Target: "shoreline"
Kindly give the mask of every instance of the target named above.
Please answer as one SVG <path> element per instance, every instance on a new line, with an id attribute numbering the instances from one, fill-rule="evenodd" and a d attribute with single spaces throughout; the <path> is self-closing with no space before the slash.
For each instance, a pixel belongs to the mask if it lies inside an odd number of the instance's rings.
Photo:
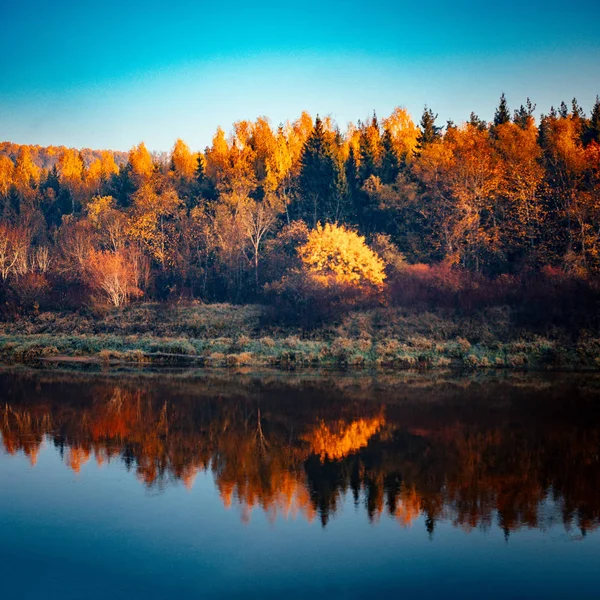
<path id="1" fill-rule="evenodd" d="M 578 345 L 562 346 L 556 341 L 539 338 L 530 341 L 498 342 L 472 345 L 460 338 L 441 342 L 423 339 L 405 342 L 392 338 L 373 340 L 338 338 L 331 340 L 302 339 L 297 337 L 245 339 L 241 342 L 225 338 L 163 338 L 104 335 L 88 335 L 71 336 L 30 334 L 32 335 L 0 335 L 0 363 L 5 364 L 69 365 L 180 367 L 222 369 L 247 368 L 273 368 L 283 370 L 325 369 L 351 371 L 379 370 L 386 371 L 429 370 L 449 370 L 456 371 L 487 370 L 600 372 L 600 362 Z"/>
<path id="2" fill-rule="evenodd" d="M 509 307 L 497 307 L 469 312 L 453 310 L 385 307 L 342 314 L 334 321 L 309 330 L 274 324 L 268 317 L 267 308 L 256 305 L 139 303 L 123 310 L 101 311 L 42 312 L 0 322 L 0 363 L 53 365 L 58 363 L 109 365 L 196 366 L 204 368 L 275 368 L 285 370 L 319 368 L 358 371 L 368 369 L 396 370 L 425 369 L 479 370 L 493 369 L 560 371 L 600 371 L 600 334 L 593 329 L 574 329 L 546 323 L 539 327 L 523 326 Z"/>

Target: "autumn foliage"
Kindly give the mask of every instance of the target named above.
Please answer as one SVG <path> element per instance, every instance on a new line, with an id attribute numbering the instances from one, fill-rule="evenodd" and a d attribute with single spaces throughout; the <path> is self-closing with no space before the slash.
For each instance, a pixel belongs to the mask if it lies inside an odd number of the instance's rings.
<path id="1" fill-rule="evenodd" d="M 380 257 L 367 246 L 363 237 L 343 226 L 339 226 L 327 223 L 323 226 L 319 223 L 316 228 L 309 233 L 307 242 L 298 248 L 298 252 L 305 270 L 306 275 L 321 285 L 328 287 L 332 285 L 350 286 L 360 288 L 381 288 L 385 279 L 384 264 Z"/>
<path id="2" fill-rule="evenodd" d="M 0 144 L 0 293 L 3 307 L 15 310 L 31 305 L 31 289 L 45 290 L 37 302 L 53 308 L 75 307 L 93 300 L 119 307 L 136 299 L 199 298 L 204 301 L 275 302 L 283 295 L 309 310 L 316 304 L 342 307 L 363 299 L 407 303 L 411 289 L 429 287 L 436 280 L 443 291 L 461 278 L 460 288 L 474 288 L 474 281 L 498 290 L 498 281 L 534 280 L 549 268 L 594 287 L 600 270 L 600 100 L 587 116 L 575 100 L 536 118 L 530 100 L 511 114 L 503 97 L 492 122 L 486 123 L 473 113 L 464 124 L 438 126 L 432 109 L 425 109 L 418 125 L 402 107 L 380 121 L 376 114 L 341 131 L 332 119 L 303 115 L 274 129 L 265 117 L 235 123 L 229 135 L 219 127 L 208 147 L 198 152 L 179 138 L 169 153 L 151 153 L 142 141 L 128 153 Z"/>

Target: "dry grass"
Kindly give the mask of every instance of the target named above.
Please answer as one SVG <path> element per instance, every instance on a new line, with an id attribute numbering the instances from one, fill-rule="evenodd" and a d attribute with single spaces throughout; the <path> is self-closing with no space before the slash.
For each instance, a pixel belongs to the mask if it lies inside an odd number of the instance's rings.
<path id="1" fill-rule="evenodd" d="M 124 310 L 102 313 L 41 313 L 26 319 L 0 323 L 0 360 L 7 362 L 31 362 L 58 355 L 73 357 L 92 357 L 104 363 L 121 362 L 190 361 L 216 367 L 272 365 L 287 368 L 314 366 L 336 367 L 409 369 L 413 368 L 522 369 L 600 369 L 600 335 L 596 332 L 585 332 L 574 340 L 562 331 L 550 330 L 544 336 L 512 325 L 509 309 L 497 308 L 470 314 L 446 312 L 413 312 L 396 308 L 382 308 L 348 314 L 336 325 L 306 332 L 291 328 L 259 328 L 262 309 L 258 306 L 207 305 L 171 306 L 139 303 Z"/>

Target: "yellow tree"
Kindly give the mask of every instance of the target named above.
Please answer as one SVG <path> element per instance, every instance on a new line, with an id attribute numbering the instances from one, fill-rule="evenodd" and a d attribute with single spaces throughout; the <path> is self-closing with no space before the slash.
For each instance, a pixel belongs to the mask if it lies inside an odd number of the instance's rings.
<path id="1" fill-rule="evenodd" d="M 588 174 L 588 163 L 586 153 L 581 141 L 581 126 L 580 119 L 569 114 L 560 118 L 548 117 L 542 121 L 547 178 L 549 195 L 560 218 L 555 234 L 559 238 L 565 236 L 564 250 L 559 243 L 554 245 L 563 255 L 567 266 L 585 268 L 585 254 L 582 250 L 584 243 L 580 221 L 582 202 L 579 194 L 585 191 Z"/>
<path id="2" fill-rule="evenodd" d="M 176 175 L 186 180 L 190 180 L 193 179 L 196 171 L 197 163 L 197 155 L 193 154 L 187 144 L 180 139 L 178 139 L 173 148 L 171 155 L 171 166 Z"/>
<path id="3" fill-rule="evenodd" d="M 540 187 L 543 181 L 544 171 L 540 162 L 542 152 L 537 140 L 538 131 L 530 117 L 525 128 L 510 122 L 495 127 L 495 146 L 501 156 L 503 175 L 500 192 L 503 199 L 502 232 L 502 245 L 513 252 L 520 248 L 534 252 L 539 231 L 543 223 L 543 212 L 540 194 Z"/>
<path id="4" fill-rule="evenodd" d="M 179 212 L 182 208 L 182 203 L 175 191 L 169 188 L 157 192 L 151 184 L 145 182 L 132 197 L 133 202 L 128 227 L 128 232 L 131 238 L 145 246 L 151 255 L 164 268 L 174 265 L 176 261 L 177 243 L 178 234 L 177 223 Z"/>
<path id="5" fill-rule="evenodd" d="M 134 146 L 129 153 L 129 163 L 131 167 L 132 175 L 134 182 L 138 187 L 150 179 L 154 171 L 154 167 L 152 158 L 143 141 L 138 146 Z"/>
<path id="6" fill-rule="evenodd" d="M 122 211 L 116 209 L 116 204 L 115 199 L 111 196 L 96 196 L 88 203 L 86 208 L 87 216 L 89 221 L 97 232 L 98 238 L 100 243 L 103 248 L 115 251 L 121 250 L 125 247 L 127 239 L 127 219 L 125 215 Z"/>
<path id="7" fill-rule="evenodd" d="M 502 182 L 502 173 L 500 161 L 490 143 L 489 133 L 471 125 L 455 130 L 453 139 L 449 140 L 454 154 L 454 158 L 447 173 L 448 184 L 456 201 L 457 218 L 454 225 L 454 232 L 463 265 L 473 266 L 477 272 L 481 268 L 483 253 L 498 253 L 500 248 L 498 223 L 496 217 L 496 202 Z"/>
<path id="8" fill-rule="evenodd" d="M 383 260 L 365 244 L 365 238 L 342 226 L 327 223 L 323 227 L 320 223 L 309 233 L 307 242 L 298 249 L 298 253 L 301 259 L 307 275 L 315 281 L 326 287 L 335 284 L 359 288 L 366 287 L 382 288 L 386 276 L 384 271 L 385 267 Z"/>
<path id="9" fill-rule="evenodd" d="M 84 179 L 85 165 L 79 152 L 74 149 L 65 149 L 60 155 L 58 159 L 58 172 L 61 185 L 68 189 L 71 197 L 72 208 L 70 212 L 75 213 L 76 204 L 83 200 L 84 192 Z"/>
<path id="10" fill-rule="evenodd" d="M 7 196 L 13 182 L 14 170 L 14 164 L 11 159 L 6 156 L 0 156 L 0 196 Z"/>
<path id="11" fill-rule="evenodd" d="M 431 247 L 429 254 L 441 256 L 450 262 L 456 262 L 459 254 L 454 234 L 454 225 L 456 218 L 455 204 L 448 183 L 447 174 L 450 169 L 454 159 L 451 146 L 440 141 L 436 141 L 423 147 L 412 163 L 412 172 L 416 178 L 423 192 L 420 197 L 411 203 L 417 216 L 431 225 L 431 234 L 426 243 Z"/>
<path id="12" fill-rule="evenodd" d="M 26 196 L 39 181 L 41 172 L 39 168 L 33 161 L 29 147 L 25 146 L 21 146 L 16 159 L 13 178 L 14 183 L 18 191 L 22 196 Z"/>
<path id="13" fill-rule="evenodd" d="M 390 133 L 393 141 L 394 149 L 399 157 L 406 157 L 407 161 L 411 159 L 417 146 L 417 141 L 420 132 L 407 110 L 402 107 L 397 107 L 388 118 L 383 120 L 383 125 Z"/>
<path id="14" fill-rule="evenodd" d="M 103 185 L 108 182 L 111 176 L 118 174 L 119 170 L 112 153 L 108 151 L 102 151 L 101 156 L 92 162 L 85 173 L 85 186 L 89 195 L 96 195 L 101 193 Z"/>

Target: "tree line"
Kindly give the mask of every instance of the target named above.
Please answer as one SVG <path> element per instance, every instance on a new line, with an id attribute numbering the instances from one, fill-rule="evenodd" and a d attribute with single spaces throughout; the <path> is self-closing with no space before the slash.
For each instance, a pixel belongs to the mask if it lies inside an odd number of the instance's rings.
<path id="1" fill-rule="evenodd" d="M 70 306 L 95 297 L 118 307 L 136 298 L 196 297 L 208 301 L 254 302 L 274 293 L 299 270 L 312 231 L 327 231 L 331 244 L 348 247 L 356 260 L 383 261 L 388 278 L 412 265 L 435 265 L 487 278 L 534 273 L 550 268 L 578 277 L 593 277 L 600 269 L 600 102 L 598 98 L 588 116 L 575 100 L 535 119 L 531 100 L 511 112 L 503 94 L 490 124 L 473 113 L 465 124 L 437 124 L 437 115 L 426 106 L 418 125 L 402 107 L 381 121 L 376 115 L 348 126 L 344 133 L 329 117 L 314 119 L 307 113 L 274 129 L 266 118 L 237 122 L 228 136 L 220 127 L 204 152 L 194 152 L 179 138 L 169 154 L 151 154 L 142 142 L 125 156 L 107 151 L 81 151 L 64 148 L 43 149 L 6 143 L 0 144 L 0 278 L 5 302 Z M 338 261 L 328 247 L 322 254 Z M 343 239 L 354 234 L 359 242 Z"/>

